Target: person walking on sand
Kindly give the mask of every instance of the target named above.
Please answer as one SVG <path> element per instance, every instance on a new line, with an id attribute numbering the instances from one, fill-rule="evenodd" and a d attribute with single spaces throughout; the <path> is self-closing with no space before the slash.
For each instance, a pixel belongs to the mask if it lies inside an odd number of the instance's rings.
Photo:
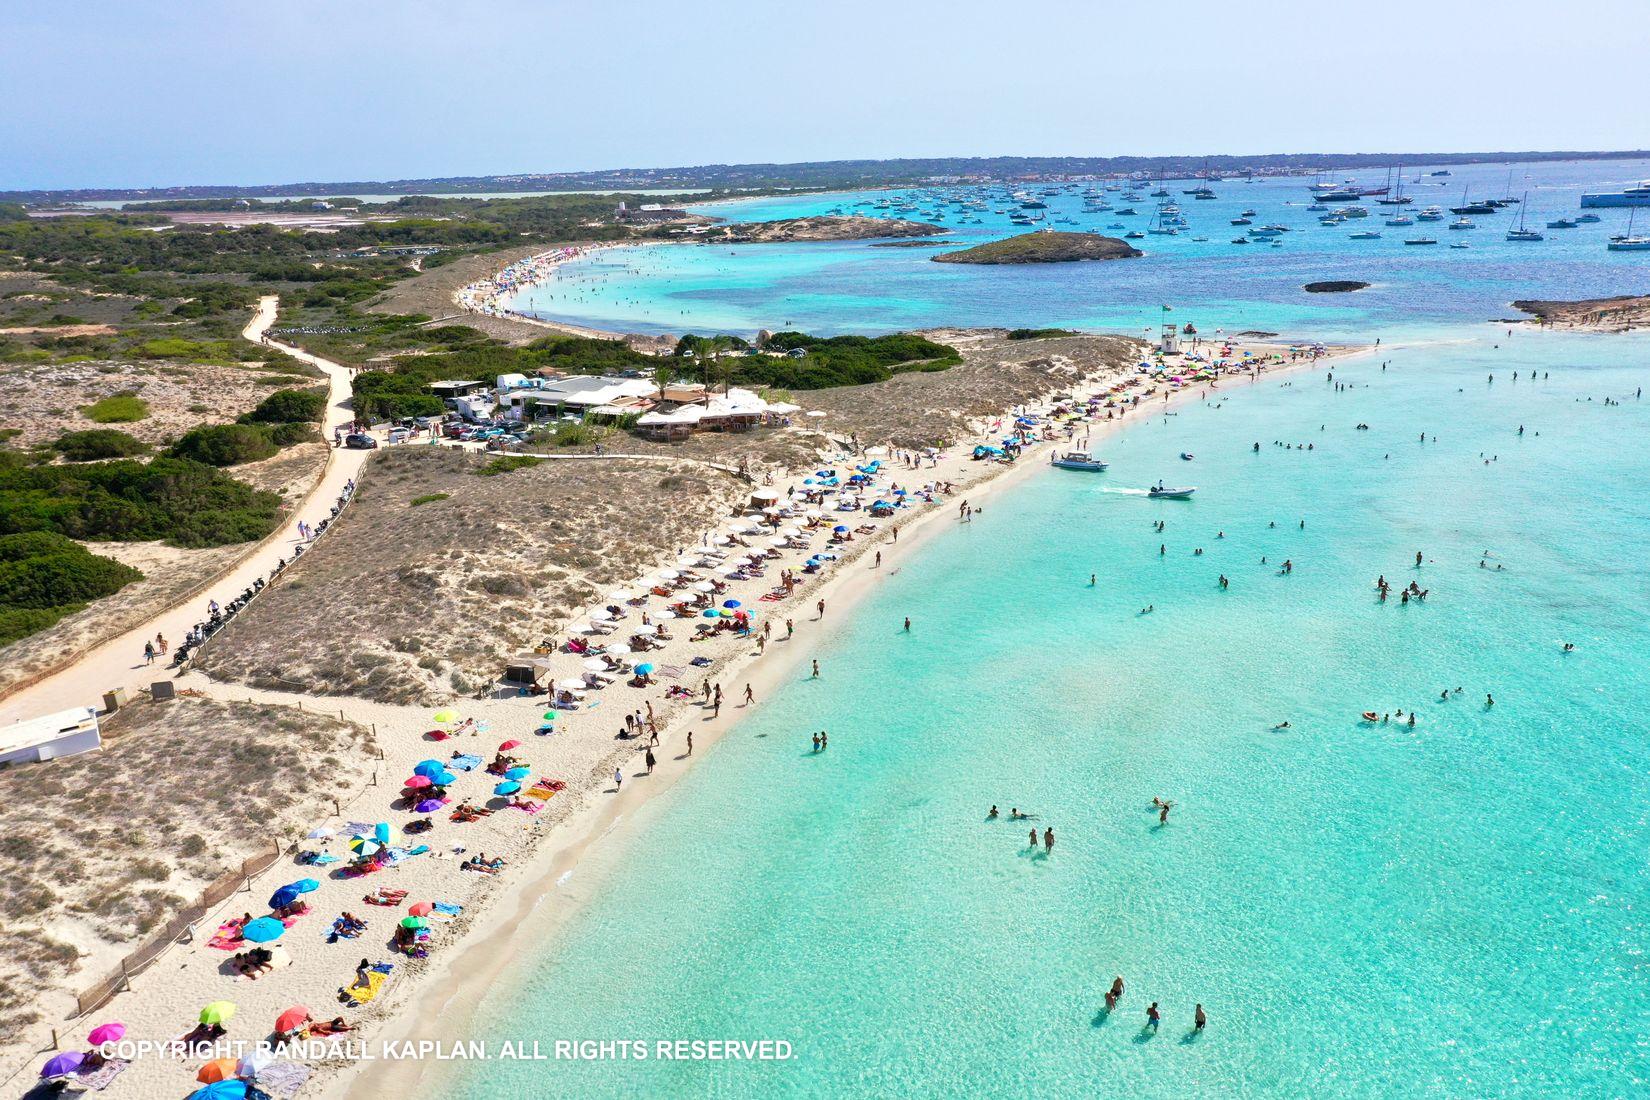
<path id="1" fill-rule="evenodd" d="M 686 751 L 684 755 L 691 756 L 693 751 L 693 735 L 691 729 L 686 732 Z"/>
<path id="2" fill-rule="evenodd" d="M 880 568 L 882 561 L 882 555 L 879 549 L 875 555 L 875 567 Z"/>
<path id="3" fill-rule="evenodd" d="M 747 707 L 754 702 L 754 697 L 752 685 L 747 682 L 744 693 L 744 702 Z"/>
<path id="4" fill-rule="evenodd" d="M 790 640 L 794 634 L 794 621 L 788 618 L 786 621 L 786 641 Z"/>
<path id="5" fill-rule="evenodd" d="M 168 651 L 168 644 L 163 634 L 157 632 L 156 640 L 159 654 L 164 656 Z"/>
<path id="6" fill-rule="evenodd" d="M 145 665 L 152 664 L 155 657 L 155 648 L 153 642 L 146 642 L 144 647 L 145 657 Z"/>
<path id="7" fill-rule="evenodd" d="M 622 788 L 622 772 L 620 768 L 616 767 L 614 772 L 615 794 Z"/>
<path id="8" fill-rule="evenodd" d="M 646 768 L 646 774 L 652 775 L 656 762 L 655 756 L 650 747 L 646 752 L 644 757 Z"/>
<path id="9" fill-rule="evenodd" d="M 819 599 L 816 604 L 817 612 L 817 618 L 822 619 L 825 612 L 825 603 L 824 599 Z"/>
<path id="10" fill-rule="evenodd" d="M 812 669 L 811 678 L 816 679 L 820 678 L 820 667 L 817 658 L 811 661 Z"/>

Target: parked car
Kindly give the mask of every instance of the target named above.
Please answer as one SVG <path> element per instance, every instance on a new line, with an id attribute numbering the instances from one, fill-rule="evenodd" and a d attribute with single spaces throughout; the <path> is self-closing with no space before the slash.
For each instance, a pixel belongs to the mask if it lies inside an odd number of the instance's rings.
<path id="1" fill-rule="evenodd" d="M 375 449 L 379 447 L 378 441 L 371 436 L 363 433 L 353 433 L 345 437 L 344 444 L 347 449 Z"/>
<path id="2" fill-rule="evenodd" d="M 404 443 L 411 438 L 411 431 L 407 428 L 399 427 L 391 430 L 388 434 L 387 441 L 391 444 L 397 444 Z"/>

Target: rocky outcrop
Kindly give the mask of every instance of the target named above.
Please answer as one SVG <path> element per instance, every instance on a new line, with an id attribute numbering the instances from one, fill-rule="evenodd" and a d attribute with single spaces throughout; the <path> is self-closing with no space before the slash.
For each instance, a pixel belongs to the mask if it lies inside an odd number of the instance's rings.
<path id="1" fill-rule="evenodd" d="M 1142 256 L 1141 252 L 1120 239 L 1087 233 L 1063 232 L 1033 232 L 986 243 L 969 249 L 935 255 L 931 259 L 937 262 L 975 264 L 1014 264 L 1051 263 L 1122 259 Z"/>
<path id="2" fill-rule="evenodd" d="M 942 227 L 928 223 L 897 219 L 824 215 L 762 222 L 720 224 L 699 235 L 699 239 L 718 242 L 763 243 L 860 240 L 887 238 L 914 238 L 941 235 L 948 231 Z"/>

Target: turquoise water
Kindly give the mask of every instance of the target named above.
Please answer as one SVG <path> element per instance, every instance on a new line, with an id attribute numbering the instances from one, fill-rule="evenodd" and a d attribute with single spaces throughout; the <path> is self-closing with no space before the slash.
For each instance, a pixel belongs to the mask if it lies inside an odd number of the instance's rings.
<path id="1" fill-rule="evenodd" d="M 1176 416 L 1141 420 L 1103 445 L 1107 474 L 1042 473 L 940 536 L 830 631 L 803 634 L 825 677 L 788 683 L 545 901 L 592 894 L 564 931 L 486 995 L 478 1031 L 495 1039 L 772 1038 L 793 1042 L 797 1057 L 784 1063 L 480 1063 L 452 1081 L 459 1097 L 493 1098 L 555 1091 L 579 1096 L 1643 1096 L 1650 1076 L 1650 986 L 1646 973 L 1650 768 L 1650 586 L 1645 583 L 1650 404 L 1638 399 L 1650 340 L 1498 331 L 1494 338 L 1403 349 L 1338 367 L 1339 392 L 1320 372 L 1233 388 Z M 1029 809 L 1058 835 L 1051 857 L 1032 856 L 1022 823 L 984 820 L 989 805 Z M 1128 491 L 1164 478 L 1201 486 L 1190 502 L 1153 502 Z M 1426 603 L 1376 602 L 1376 575 L 1430 589 Z M 1418 726 L 1362 724 L 1358 712 L 1415 709 Z M 1123 1005 L 1107 1019 L 1102 996 L 1114 974 L 1129 982 Z M 1143 1032 L 1144 1007 L 1155 999 L 1165 1012 L 1160 1034 Z M 1200 1038 L 1188 1033 L 1198 1000 L 1212 1021 Z M 809 731 L 830 729 L 829 752 L 810 754 Z M 1152 797 L 1177 804 L 1159 828 Z"/>
<path id="2" fill-rule="evenodd" d="M 1574 298 L 1641 292 L 1650 273 L 1650 253 L 1609 253 L 1605 240 L 1628 229 L 1628 210 L 1600 210 L 1601 222 L 1567 230 L 1544 230 L 1549 219 L 1577 215 L 1580 192 L 1615 188 L 1650 175 L 1644 162 L 1558 162 L 1514 166 L 1484 165 L 1455 168 L 1452 176 L 1408 184 L 1416 202 L 1401 209 L 1364 201 L 1370 216 L 1326 229 L 1307 208 L 1309 179 L 1219 182 L 1216 201 L 1197 201 L 1181 193 L 1191 182 L 1166 183 L 1192 225 L 1183 235 L 1134 240 L 1147 256 L 1126 262 L 978 268 L 932 263 L 933 248 L 882 248 L 867 242 L 684 247 L 672 244 L 603 252 L 563 268 L 563 277 L 518 297 L 515 307 L 556 320 L 640 332 L 803 330 L 819 333 L 876 332 L 943 325 L 1008 326 L 1064 325 L 1125 331 L 1155 327 L 1163 303 L 1193 310 L 1187 318 L 1206 331 L 1254 329 L 1333 340 L 1361 340 L 1423 324 L 1454 324 L 1508 316 L 1514 298 Z M 1506 242 L 1520 207 L 1474 218 L 1477 230 L 1450 231 L 1448 221 L 1387 228 L 1385 218 L 1431 205 L 1459 205 L 1464 191 L 1477 198 L 1527 195 L 1527 222 L 1547 235 L 1541 243 Z M 868 213 L 887 192 L 740 201 L 706 209 L 733 220 L 758 220 L 827 212 Z M 1053 229 L 1106 231 L 1116 221 L 1144 233 L 1156 203 L 1146 185 L 1135 217 L 1083 213 L 1079 192 L 1048 198 L 1050 218 L 1069 217 L 1075 223 Z M 960 225 L 948 206 L 945 224 L 960 247 L 1023 231 L 993 211 L 1010 207 L 992 200 L 980 226 Z M 1242 230 L 1227 223 L 1251 207 L 1255 226 L 1275 223 L 1290 227 L 1278 246 L 1230 244 Z M 1303 283 L 1341 277 L 1371 282 L 1371 289 L 1350 295 L 1308 295 Z M 1436 237 L 1436 247 L 1405 246 L 1405 237 Z M 1351 241 L 1358 230 L 1379 230 L 1379 241 Z M 1382 173 L 1362 173 L 1363 184 L 1380 186 Z M 1643 211 L 1636 230 L 1650 230 L 1650 211 Z M 1106 193 L 1115 207 L 1125 205 L 1118 193 Z"/>

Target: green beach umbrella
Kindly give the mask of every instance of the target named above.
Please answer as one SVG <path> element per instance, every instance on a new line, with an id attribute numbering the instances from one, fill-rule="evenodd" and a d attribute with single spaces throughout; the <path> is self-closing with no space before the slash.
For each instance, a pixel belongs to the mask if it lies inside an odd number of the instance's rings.
<path id="1" fill-rule="evenodd" d="M 421 916 L 413 915 L 402 918 L 400 922 L 401 927 L 409 929 L 421 929 L 427 927 L 427 920 Z"/>
<path id="2" fill-rule="evenodd" d="M 233 1002 L 223 1001 L 215 1001 L 205 1006 L 201 1011 L 199 1018 L 200 1023 L 208 1025 L 220 1025 L 227 1022 L 235 1014 L 237 1006 Z"/>

